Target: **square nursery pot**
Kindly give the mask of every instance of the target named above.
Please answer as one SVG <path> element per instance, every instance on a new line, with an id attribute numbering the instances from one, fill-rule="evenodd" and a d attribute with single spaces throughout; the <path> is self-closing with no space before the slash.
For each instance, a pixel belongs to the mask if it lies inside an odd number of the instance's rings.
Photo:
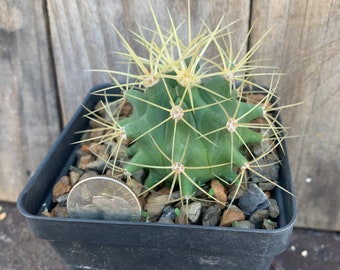
<path id="1" fill-rule="evenodd" d="M 51 191 L 55 183 L 63 175 L 67 174 L 69 166 L 75 163 L 76 157 L 75 151 L 80 146 L 72 143 L 79 140 L 81 135 L 76 132 L 87 128 L 88 120 L 83 116 L 86 112 L 84 108 L 80 107 L 49 152 L 18 198 L 17 205 L 20 212 L 27 220 L 31 229 L 37 237 L 48 240 L 64 260 L 69 269 L 239 269 L 258 269 L 262 270 L 269 269 L 273 258 L 287 248 L 296 217 L 296 205 L 295 198 L 276 187 L 274 196 L 278 202 L 281 213 L 278 220 L 278 228 L 273 230 L 228 228 L 224 227 L 208 227 L 196 225 L 171 225 L 151 223 L 77 219 L 71 218 L 44 217 L 40 216 L 43 204 L 50 208 L 52 204 Z M 292 193 L 292 181 L 287 154 L 279 156 L 282 162 L 279 184 Z M 92 109 L 101 97 L 89 94 L 84 101 L 85 106 Z M 93 88 L 92 91 L 105 87 L 104 85 Z"/>

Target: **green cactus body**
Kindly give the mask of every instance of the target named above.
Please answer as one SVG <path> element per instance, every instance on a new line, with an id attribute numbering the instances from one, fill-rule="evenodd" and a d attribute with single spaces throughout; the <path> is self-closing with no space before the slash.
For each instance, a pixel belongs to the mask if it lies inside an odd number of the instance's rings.
<path id="1" fill-rule="evenodd" d="M 171 183 L 176 178 L 184 197 L 192 197 L 198 187 L 216 177 L 220 177 L 230 182 L 234 180 L 237 174 L 234 170 L 243 166 L 248 162 L 243 153 L 243 145 L 262 141 L 262 135 L 246 127 L 242 127 L 242 123 L 247 123 L 263 115 L 262 107 L 249 104 L 240 101 L 236 90 L 230 90 L 229 82 L 221 76 L 216 76 L 203 83 L 192 88 L 188 91 L 178 83 L 172 79 L 161 80 L 153 86 L 148 88 L 144 91 L 129 90 L 124 93 L 133 106 L 134 110 L 131 116 L 119 122 L 120 126 L 124 128 L 126 136 L 135 142 L 128 148 L 127 154 L 132 157 L 125 169 L 131 174 L 145 167 L 148 171 L 148 176 L 144 184 L 149 188 L 164 179 Z M 238 119 L 236 130 L 229 131 L 227 124 L 230 118 Z M 173 108 L 177 108 L 179 116 L 177 120 L 171 113 Z"/>
<path id="2" fill-rule="evenodd" d="M 258 168 L 262 166 L 260 160 L 275 150 L 284 139 L 285 129 L 276 118 L 279 109 L 271 101 L 275 94 L 277 85 L 274 81 L 275 73 L 258 71 L 258 67 L 265 70 L 269 66 L 255 66 L 251 58 L 262 41 L 263 37 L 243 54 L 245 41 L 237 53 L 233 49 L 229 27 L 221 27 L 222 19 L 213 30 L 204 23 L 203 28 L 194 38 L 191 33 L 190 18 L 188 22 L 188 33 L 187 44 L 180 38 L 179 27 L 175 26 L 170 15 L 171 28 L 165 31 L 160 25 L 151 6 L 151 11 L 156 26 L 151 40 L 146 39 L 142 29 L 135 36 L 146 55 L 140 55 L 128 42 L 116 28 L 115 29 L 127 51 L 118 53 L 129 65 L 127 71 L 113 70 L 100 70 L 108 73 L 121 91 L 120 99 L 113 105 L 103 104 L 112 121 L 108 123 L 106 118 L 95 122 L 103 122 L 103 129 L 107 132 L 101 138 L 101 143 L 106 142 L 110 145 L 116 145 L 107 161 L 114 177 L 117 170 L 119 175 L 125 174 L 130 175 L 140 170 L 148 171 L 144 183 L 146 189 L 138 195 L 142 195 L 158 186 L 165 185 L 170 187 L 169 201 L 172 192 L 179 189 L 181 202 L 188 201 L 199 190 L 212 199 L 217 200 L 201 188 L 211 180 L 217 178 L 226 183 L 236 183 L 237 189 L 247 180 L 247 171 L 251 171 L 266 181 L 272 181 L 258 172 Z M 264 89 L 250 79 L 262 75 L 271 75 L 273 80 L 268 90 Z M 130 102 L 134 113 L 122 119 L 119 112 L 126 100 Z M 126 151 L 130 159 L 119 160 L 120 147 L 127 138 L 130 143 Z M 266 141 L 259 155 L 252 154 L 251 145 Z M 210 49 L 218 52 L 213 58 L 207 54 Z M 126 76 L 125 83 L 120 83 L 116 76 Z M 110 94 L 108 88 L 98 92 L 105 96 Z M 253 88 L 251 97 L 242 90 Z M 262 89 L 262 95 L 254 98 L 253 94 L 259 93 L 256 89 Z M 130 65 L 138 72 L 131 72 Z M 245 102 L 249 98 L 252 103 Z"/>

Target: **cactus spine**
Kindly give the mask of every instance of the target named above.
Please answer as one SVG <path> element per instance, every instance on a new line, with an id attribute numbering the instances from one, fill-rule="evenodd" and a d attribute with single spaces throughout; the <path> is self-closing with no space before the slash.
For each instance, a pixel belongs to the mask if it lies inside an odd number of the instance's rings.
<path id="1" fill-rule="evenodd" d="M 255 85 L 250 79 L 255 73 L 256 67 L 247 63 L 263 40 L 256 43 L 242 58 L 239 53 L 233 54 L 228 27 L 222 27 L 220 22 L 213 30 L 204 24 L 203 30 L 192 38 L 189 24 L 188 45 L 179 38 L 178 30 L 170 15 L 171 27 L 168 31 L 162 30 L 151 7 L 156 27 L 153 40 L 146 40 L 143 33 L 135 34 L 140 44 L 147 52 L 147 56 L 139 56 L 116 29 L 127 51 L 120 54 L 139 71 L 135 74 L 111 70 L 105 70 L 121 90 L 120 98 L 114 102 L 115 106 L 108 103 L 103 105 L 110 116 L 110 121 L 102 119 L 103 128 L 108 132 L 101 138 L 101 142 L 114 142 L 116 146 L 111 153 L 111 167 L 115 170 L 123 170 L 125 174 L 130 175 L 140 170 L 148 171 L 144 184 L 147 190 L 153 189 L 162 184 L 169 186 L 171 191 L 178 185 L 182 202 L 195 197 L 196 192 L 200 190 L 212 198 L 212 196 L 203 190 L 202 186 L 214 178 L 218 178 L 226 184 L 235 183 L 239 186 L 247 177 L 247 171 L 252 171 L 257 174 L 258 160 L 274 150 L 284 139 L 284 129 L 271 112 L 278 110 L 270 101 L 275 95 L 276 83 L 272 85 L 269 90 L 263 89 L 263 95 L 258 103 L 247 103 L 248 95 L 244 90 Z M 115 164 L 117 158 L 112 159 L 120 151 L 120 147 L 127 138 L 130 143 L 125 153 L 131 158 L 124 164 L 123 169 Z M 269 141 L 269 147 L 259 156 L 255 156 L 250 149 L 252 144 Z M 133 112 L 128 118 L 119 119 L 119 111 L 127 100 L 133 106 Z M 210 58 L 205 55 L 212 46 L 218 51 L 216 57 Z M 116 78 L 119 74 L 127 77 L 126 82 L 121 84 Z M 109 95 L 109 88 L 98 94 Z"/>

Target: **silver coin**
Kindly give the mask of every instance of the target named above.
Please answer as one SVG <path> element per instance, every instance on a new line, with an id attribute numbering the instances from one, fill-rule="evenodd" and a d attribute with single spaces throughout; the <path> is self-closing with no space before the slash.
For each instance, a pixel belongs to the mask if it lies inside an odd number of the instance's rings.
<path id="1" fill-rule="evenodd" d="M 71 190 L 68 196 L 67 203 L 67 209 L 70 217 L 74 218 L 97 219 L 124 221 L 139 221 L 141 217 L 141 207 L 138 199 L 134 192 L 127 186 L 123 183 L 115 179 L 103 176 L 95 176 L 86 179 L 76 184 Z"/>

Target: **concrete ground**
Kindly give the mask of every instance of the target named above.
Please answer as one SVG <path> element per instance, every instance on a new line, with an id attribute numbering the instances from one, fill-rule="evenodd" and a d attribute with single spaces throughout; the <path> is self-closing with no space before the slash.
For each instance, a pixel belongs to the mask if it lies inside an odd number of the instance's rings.
<path id="1" fill-rule="evenodd" d="M 30 230 L 25 220 L 19 213 L 16 208 L 15 204 L 0 202 L 0 270 L 63 270 L 67 269 L 59 255 L 54 251 L 47 241 L 36 238 Z M 340 270 L 340 233 L 318 231 L 299 229 L 295 229 L 289 246 L 286 252 L 276 257 L 272 265 L 272 270 L 318 270 L 323 269 L 336 270 Z"/>

